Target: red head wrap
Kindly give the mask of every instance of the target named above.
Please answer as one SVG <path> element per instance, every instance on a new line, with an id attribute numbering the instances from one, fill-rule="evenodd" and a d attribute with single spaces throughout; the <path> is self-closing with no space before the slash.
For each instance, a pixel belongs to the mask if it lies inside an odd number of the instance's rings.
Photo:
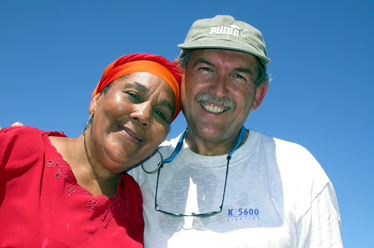
<path id="1" fill-rule="evenodd" d="M 94 98 L 97 94 L 101 92 L 103 88 L 115 80 L 125 75 L 130 74 L 136 72 L 148 72 L 156 75 L 160 77 L 166 81 L 170 86 L 173 90 L 176 100 L 176 107 L 172 121 L 176 118 L 180 111 L 180 96 L 181 74 L 175 65 L 174 65 L 166 59 L 164 57 L 150 54 L 139 53 L 137 54 L 132 54 L 120 57 L 109 65 L 107 67 L 104 71 L 102 77 L 93 93 L 92 97 Z"/>

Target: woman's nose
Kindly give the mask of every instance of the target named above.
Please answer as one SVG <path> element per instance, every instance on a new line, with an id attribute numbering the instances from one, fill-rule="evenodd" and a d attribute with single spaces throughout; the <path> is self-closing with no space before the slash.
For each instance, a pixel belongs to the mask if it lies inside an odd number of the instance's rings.
<path id="1" fill-rule="evenodd" d="M 140 104 L 137 104 L 133 111 L 130 115 L 131 120 L 137 122 L 144 127 L 150 127 L 151 122 L 152 110 L 152 109 L 149 103 L 144 103 Z"/>

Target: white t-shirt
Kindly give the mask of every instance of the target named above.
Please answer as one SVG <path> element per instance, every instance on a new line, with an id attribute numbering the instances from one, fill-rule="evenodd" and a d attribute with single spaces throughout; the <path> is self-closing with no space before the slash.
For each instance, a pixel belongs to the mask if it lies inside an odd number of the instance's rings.
<path id="1" fill-rule="evenodd" d="M 139 183 L 143 198 L 143 212 L 145 224 L 144 243 L 145 248 L 167 247 L 172 248 L 194 247 L 278 247 L 342 247 L 339 209 L 333 186 L 320 165 L 307 150 L 299 145 L 270 137 L 251 130 L 247 141 L 235 151 L 230 162 L 223 208 L 221 213 L 207 217 L 176 217 L 155 210 L 155 194 L 157 174 L 146 174 L 139 165 L 128 172 Z M 164 211 L 176 213 L 206 213 L 216 211 L 221 207 L 226 171 L 227 155 L 215 156 L 203 156 L 192 152 L 184 142 L 182 148 L 171 163 L 165 164 L 160 172 L 157 199 L 159 207 Z M 171 155 L 180 137 L 162 144 L 159 149 L 165 159 Z M 157 154 L 144 163 L 145 169 L 155 168 L 160 160 L 160 156 Z"/>

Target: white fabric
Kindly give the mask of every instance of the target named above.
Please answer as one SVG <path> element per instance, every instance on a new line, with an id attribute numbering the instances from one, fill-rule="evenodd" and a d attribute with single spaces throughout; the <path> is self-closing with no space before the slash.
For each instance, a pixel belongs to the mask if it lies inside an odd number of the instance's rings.
<path id="1" fill-rule="evenodd" d="M 307 150 L 299 145 L 270 137 L 251 130 L 248 139 L 233 155 L 230 162 L 225 199 L 222 212 L 214 216 L 206 217 L 176 217 L 155 211 L 155 193 L 157 174 L 145 174 L 139 165 L 129 172 L 139 184 L 143 195 L 143 212 L 145 224 L 144 243 L 145 248 L 167 247 L 172 248 L 194 247 L 257 247 L 342 247 L 339 209 L 333 186 L 319 164 Z M 218 156 L 202 156 L 192 152 L 184 142 L 181 150 L 172 163 L 165 164 L 160 174 L 158 196 L 158 203 L 162 210 L 176 213 L 185 212 L 203 213 L 215 211 L 221 206 L 226 166 L 226 155 Z M 165 158 L 169 157 L 176 145 L 179 137 L 161 145 L 160 150 Z M 161 158 L 157 154 L 144 163 L 146 169 L 155 168 Z"/>

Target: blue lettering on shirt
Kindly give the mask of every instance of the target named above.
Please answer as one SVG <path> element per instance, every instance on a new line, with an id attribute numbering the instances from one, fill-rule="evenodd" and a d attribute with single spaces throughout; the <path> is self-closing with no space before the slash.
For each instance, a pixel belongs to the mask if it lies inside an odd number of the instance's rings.
<path id="1" fill-rule="evenodd" d="M 260 213 L 259 209 L 255 208 L 256 209 L 250 208 L 240 208 L 236 209 L 228 209 L 228 221 L 236 220 L 260 220 Z"/>

